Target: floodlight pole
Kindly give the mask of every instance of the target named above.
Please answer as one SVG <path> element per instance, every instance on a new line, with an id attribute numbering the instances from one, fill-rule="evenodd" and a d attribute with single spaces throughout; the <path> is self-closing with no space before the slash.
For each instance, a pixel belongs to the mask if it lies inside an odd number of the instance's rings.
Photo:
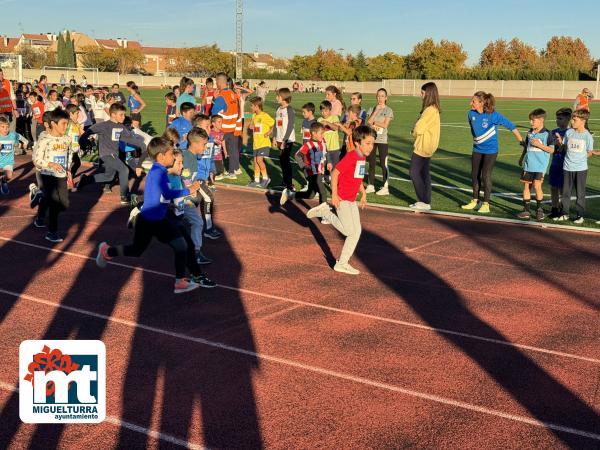
<path id="1" fill-rule="evenodd" d="M 235 65 L 235 76 L 237 80 L 241 80 L 243 76 L 242 61 L 243 63 L 243 51 L 242 47 L 243 37 L 243 0 L 236 0 L 236 42 Z"/>
<path id="2" fill-rule="evenodd" d="M 600 60 L 598 60 L 596 64 L 596 81 L 595 98 L 598 99 L 600 83 Z"/>

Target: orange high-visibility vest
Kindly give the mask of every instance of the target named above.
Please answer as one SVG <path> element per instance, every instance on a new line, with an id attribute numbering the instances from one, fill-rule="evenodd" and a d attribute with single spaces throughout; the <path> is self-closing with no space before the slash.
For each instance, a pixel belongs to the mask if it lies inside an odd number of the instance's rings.
<path id="1" fill-rule="evenodd" d="M 229 89 L 220 91 L 220 96 L 225 100 L 226 106 L 226 110 L 219 113 L 219 114 L 223 119 L 222 130 L 226 133 L 235 133 L 236 129 L 236 125 L 239 115 L 239 99 L 237 94 L 233 91 Z"/>
<path id="2" fill-rule="evenodd" d="M 12 87 L 10 81 L 5 78 L 0 84 L 0 113 L 13 113 L 13 103 L 11 97 L 11 93 Z"/>
<path id="3" fill-rule="evenodd" d="M 581 110 L 590 111 L 589 105 L 589 101 L 586 95 L 580 94 L 577 97 L 577 109 Z"/>

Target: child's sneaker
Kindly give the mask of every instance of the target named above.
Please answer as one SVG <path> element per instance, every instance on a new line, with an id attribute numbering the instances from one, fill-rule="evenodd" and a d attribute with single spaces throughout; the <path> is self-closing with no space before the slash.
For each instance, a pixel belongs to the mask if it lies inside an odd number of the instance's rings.
<path id="1" fill-rule="evenodd" d="M 556 217 L 552 220 L 559 222 L 566 221 L 569 219 L 568 215 L 564 214 L 561 215 Z"/>
<path id="2" fill-rule="evenodd" d="M 197 276 L 191 276 L 192 281 L 198 284 L 200 287 L 205 288 L 212 288 L 216 287 L 217 284 L 206 276 L 207 275 L 201 274 Z"/>
<path id="3" fill-rule="evenodd" d="M 321 224 L 327 225 L 331 224 L 331 222 L 324 218 L 321 219 Z"/>
<path id="4" fill-rule="evenodd" d="M 548 216 L 548 218 L 553 220 L 557 217 L 561 216 L 562 215 L 562 211 L 561 211 L 556 207 L 552 207 L 551 213 Z"/>
<path id="5" fill-rule="evenodd" d="M 127 196 L 121 196 L 120 199 L 120 204 L 123 205 L 130 205 L 130 201 Z"/>
<path id="6" fill-rule="evenodd" d="M 366 187 L 365 191 L 367 194 L 371 193 L 375 193 L 375 186 L 370 184 Z"/>
<path id="7" fill-rule="evenodd" d="M 583 217 L 578 215 L 572 220 L 574 224 L 583 224 L 584 220 L 584 218 Z"/>
<path id="8" fill-rule="evenodd" d="M 39 228 L 44 228 L 45 226 L 44 220 L 37 217 L 36 217 L 33 222 L 34 227 Z"/>
<path id="9" fill-rule="evenodd" d="M 215 177 L 215 181 L 220 181 L 224 179 L 224 175 L 222 174 L 217 175 Z"/>
<path id="10" fill-rule="evenodd" d="M 359 275 L 360 271 L 354 268 L 348 263 L 341 263 L 337 261 L 333 269 L 337 272 L 344 273 L 352 275 Z"/>
<path id="11" fill-rule="evenodd" d="M 231 173 L 225 176 L 227 177 L 225 178 L 233 180 L 237 179 L 237 176 L 233 173 Z"/>
<path id="12" fill-rule="evenodd" d="M 196 289 L 200 287 L 200 285 L 196 283 L 185 278 L 181 279 L 176 279 L 176 281 L 174 287 L 174 292 L 175 294 L 179 294 L 191 291 Z"/>
<path id="13" fill-rule="evenodd" d="M 139 196 L 136 194 L 130 194 L 130 205 L 133 207 L 138 207 L 140 203 Z"/>
<path id="14" fill-rule="evenodd" d="M 112 256 L 111 258 L 107 253 L 109 246 L 106 242 L 101 242 L 98 247 L 98 252 L 96 258 L 96 263 L 99 268 L 105 268 L 107 265 L 108 261 L 112 260 Z"/>
<path id="15" fill-rule="evenodd" d="M 59 237 L 57 233 L 49 232 L 48 232 L 45 237 L 45 239 L 53 243 L 58 243 L 63 242 L 63 239 Z"/>
<path id="16" fill-rule="evenodd" d="M 260 187 L 263 187 L 261 188 L 266 189 L 271 181 L 271 179 L 269 178 L 264 178 L 266 179 L 262 179 L 260 183 Z"/>
<path id="17" fill-rule="evenodd" d="M 242 175 L 242 173 L 243 173 L 241 169 L 238 169 L 234 171 L 234 174 L 237 175 Z"/>
<path id="18" fill-rule="evenodd" d="M 38 206 L 42 198 L 43 194 L 42 190 L 38 188 L 36 184 L 32 183 L 29 185 L 30 197 L 30 208 L 34 208 Z"/>
<path id="19" fill-rule="evenodd" d="M 540 221 L 544 220 L 545 216 L 545 214 L 542 208 L 538 208 L 536 212 L 536 220 Z"/>
<path id="20" fill-rule="evenodd" d="M 256 181 L 253 180 L 247 184 L 247 187 L 256 188 L 260 186 L 260 182 Z"/>
<path id="21" fill-rule="evenodd" d="M 220 238 L 221 236 L 222 238 L 222 233 L 215 229 L 217 228 L 213 227 L 212 228 L 205 231 L 204 230 L 203 236 L 212 240 L 215 240 Z"/>
<path id="22" fill-rule="evenodd" d="M 385 196 L 389 195 L 389 190 L 387 185 L 386 185 L 381 188 L 381 189 L 376 192 L 376 195 L 381 196 Z"/>
<path id="23" fill-rule="evenodd" d="M 201 251 L 197 251 L 196 254 L 196 258 L 197 264 L 202 265 L 204 265 L 212 263 L 213 261 L 204 255 Z"/>
<path id="24" fill-rule="evenodd" d="M 479 213 L 486 214 L 490 212 L 490 210 L 489 203 L 485 202 L 483 202 L 481 206 L 478 210 Z"/>
<path id="25" fill-rule="evenodd" d="M 423 202 L 417 202 L 408 206 L 411 207 L 409 208 L 416 210 L 424 211 L 428 211 L 431 210 L 431 205 Z"/>
<path id="26" fill-rule="evenodd" d="M 280 203 L 281 206 L 284 206 L 286 202 L 290 199 L 294 197 L 294 192 L 289 190 L 290 189 L 284 188 L 281 194 Z"/>
<path id="27" fill-rule="evenodd" d="M 478 200 L 472 199 L 468 204 L 462 205 L 461 206 L 462 209 L 467 210 L 471 210 L 475 209 L 478 205 L 479 204 Z"/>
<path id="28" fill-rule="evenodd" d="M 330 208 L 328 202 L 324 202 L 319 205 L 309 210 L 308 210 L 306 214 L 307 218 L 322 217 L 326 214 L 330 212 Z"/>
<path id="29" fill-rule="evenodd" d="M 127 228 L 132 229 L 130 228 L 134 228 L 137 216 L 138 216 L 140 212 L 140 208 L 135 207 L 131 210 L 127 223 Z"/>
<path id="30" fill-rule="evenodd" d="M 110 185 L 109 184 L 105 184 L 103 188 L 103 192 L 104 194 L 108 194 L 112 193 L 112 190 Z"/>
<path id="31" fill-rule="evenodd" d="M 531 215 L 529 210 L 523 210 L 517 214 L 517 217 L 521 219 L 529 219 Z"/>
<path id="32" fill-rule="evenodd" d="M 0 192 L 4 195 L 8 195 L 10 191 L 9 192 L 9 187 L 7 182 L 4 179 L 0 184 Z"/>

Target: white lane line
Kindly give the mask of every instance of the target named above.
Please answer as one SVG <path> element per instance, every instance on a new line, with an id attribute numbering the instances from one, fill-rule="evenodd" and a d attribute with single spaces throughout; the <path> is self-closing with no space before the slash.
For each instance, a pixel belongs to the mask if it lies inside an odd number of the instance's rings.
<path id="1" fill-rule="evenodd" d="M 589 362 L 596 364 L 600 364 L 600 359 L 577 355 L 553 350 L 521 344 L 445 329 L 433 327 L 421 324 L 383 317 L 304 301 L 289 298 L 250 290 L 242 288 L 218 284 L 218 288 L 234 291 L 239 293 L 252 295 L 310 307 L 371 320 L 394 324 L 442 334 L 446 334 L 516 348 Z M 0 236 L 0 241 L 11 242 L 56 253 L 64 254 L 86 260 L 94 261 L 96 259 L 82 254 L 50 248 L 39 245 L 16 240 Z M 107 264 L 171 278 L 174 275 L 159 271 L 133 266 L 127 264 L 111 261 Z M 4 292 L 10 295 L 16 294 L 0 289 L 0 292 Z"/>
<path id="2" fill-rule="evenodd" d="M 104 421 L 109 423 L 150 437 L 182 447 L 197 450 L 205 450 L 206 447 L 179 439 L 173 436 L 143 427 L 120 419 L 116 417 L 107 415 Z M 20 390 L 14 385 L 0 381 L 0 389 L 16 393 Z"/>
<path id="3" fill-rule="evenodd" d="M 419 246 L 417 246 L 412 248 L 408 248 L 404 251 L 408 252 L 412 252 L 438 244 L 454 238 L 459 237 L 460 236 L 456 234 L 452 234 L 454 235 L 446 236 L 437 240 L 428 242 Z"/>
<path id="4" fill-rule="evenodd" d="M 166 330 L 160 328 L 113 317 L 82 309 L 55 303 L 28 295 L 0 289 L 0 292 L 36 303 L 66 310 L 147 331 L 208 346 L 222 350 L 244 355 L 322 375 L 402 394 L 413 397 L 488 415 L 498 417 L 539 427 L 558 431 L 600 441 L 600 435 L 586 430 L 577 429 L 563 425 L 539 420 L 524 416 L 512 414 L 506 412 L 436 395 L 413 390 L 386 383 L 380 382 L 366 378 L 303 363 L 293 360 L 247 350 L 222 343 Z"/>

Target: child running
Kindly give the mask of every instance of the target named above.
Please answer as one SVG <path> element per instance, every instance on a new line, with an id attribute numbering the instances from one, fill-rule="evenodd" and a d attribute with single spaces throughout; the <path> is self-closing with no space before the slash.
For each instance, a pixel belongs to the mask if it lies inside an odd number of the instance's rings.
<path id="1" fill-rule="evenodd" d="M 311 125 L 310 129 L 311 139 L 302 145 L 302 146 L 295 155 L 295 159 L 301 169 L 305 170 L 305 175 L 308 182 L 308 186 L 307 190 L 295 193 L 291 192 L 289 198 L 304 199 L 312 199 L 318 192 L 319 196 L 319 204 L 325 203 L 327 199 L 326 189 L 323 183 L 323 178 L 327 151 L 323 137 L 324 127 L 321 123 L 316 122 Z M 288 201 L 288 192 L 283 190 L 280 202 L 282 206 Z M 328 224 L 328 222 L 323 218 L 322 223 Z"/>
<path id="2" fill-rule="evenodd" d="M 543 197 L 542 184 L 547 169 L 551 154 L 555 152 L 550 132 L 544 126 L 546 112 L 542 109 L 535 109 L 529 115 L 531 127 L 526 138 L 523 151 L 518 164 L 523 167 L 523 171 L 521 175 L 521 181 L 524 185 L 523 190 L 523 197 L 524 209 L 516 216 L 522 219 L 529 219 L 531 215 L 530 207 L 531 193 L 530 191 L 532 184 L 535 191 L 536 199 L 536 219 L 539 221 L 543 220 L 545 216 L 542 205 Z"/>
<path id="3" fill-rule="evenodd" d="M 360 207 L 365 208 L 367 199 L 365 189 L 362 182 L 365 175 L 366 158 L 372 152 L 377 135 L 374 129 L 367 126 L 359 126 L 354 130 L 348 153 L 332 172 L 332 203 L 336 208 L 336 213 L 332 212 L 328 204 L 324 202 L 307 212 L 307 218 L 319 217 L 324 218 L 346 237 L 344 245 L 340 256 L 334 267 L 334 271 L 354 275 L 361 273 L 348 263 L 358 243 L 361 233 L 360 217 L 356 200 L 357 192 L 361 192 Z"/>
<path id="4" fill-rule="evenodd" d="M 68 179 L 68 187 L 71 191 L 74 189 L 73 180 L 74 180 L 81 165 L 80 154 L 79 138 L 82 134 L 82 126 L 77 122 L 80 112 L 79 107 L 73 104 L 68 104 L 65 110 L 69 115 L 69 122 L 67 126 L 66 134 L 70 139 L 72 155 L 70 169 L 70 176 Z"/>
<path id="5" fill-rule="evenodd" d="M 58 215 L 69 207 L 69 202 L 67 184 L 67 177 L 70 177 L 69 167 L 71 159 L 71 139 L 65 135 L 69 120 L 69 113 L 59 108 L 49 113 L 49 131 L 39 137 L 33 152 L 33 162 L 40 175 L 40 179 L 44 194 L 40 203 L 40 211 L 45 214 L 46 209 L 49 215 L 48 230 L 45 239 L 53 243 L 59 243 L 63 240 L 58 234 Z M 43 227 L 43 218 L 38 211 L 37 220 L 42 219 L 36 226 Z"/>
<path id="6" fill-rule="evenodd" d="M 205 115 L 200 115 L 196 118 L 194 128 L 190 133 L 194 142 L 188 143 L 194 146 L 189 148 L 190 152 L 196 155 L 197 161 L 197 173 L 196 178 L 200 183 L 200 189 L 197 191 L 201 198 L 200 206 L 203 213 L 205 225 L 205 230 L 203 236 L 213 240 L 219 239 L 223 234 L 214 226 L 214 192 L 210 189 L 209 182 L 210 173 L 214 165 L 213 156 L 214 141 L 213 143 L 209 137 L 208 143 L 203 142 L 203 134 L 197 132 L 197 129 L 203 130 L 208 136 L 210 132 L 210 118 Z"/>
<path id="7" fill-rule="evenodd" d="M 192 183 L 189 188 L 179 189 L 170 189 L 167 169 L 173 165 L 175 160 L 173 146 L 169 141 L 161 137 L 156 137 L 148 144 L 148 154 L 154 161 L 147 178 L 143 205 L 135 223 L 133 244 L 110 246 L 104 241 L 99 244 L 96 262 L 100 268 L 105 268 L 108 262 L 118 256 L 140 257 L 149 245 L 153 237 L 170 246 L 175 254 L 175 276 L 174 293 L 178 294 L 186 292 L 202 287 L 213 287 L 217 285 L 203 275 L 196 260 L 193 244 L 178 222 L 167 214 L 168 205 L 164 200 L 173 200 L 177 198 L 195 194 L 199 188 L 199 182 Z M 186 267 L 190 272 L 190 278 L 186 278 Z"/>
<path id="8" fill-rule="evenodd" d="M 551 202 L 552 208 L 551 213 L 548 217 L 553 220 L 563 215 L 561 197 L 564 180 L 564 173 L 563 169 L 564 159 L 564 153 L 562 150 L 562 146 L 557 144 L 559 139 L 563 140 L 568 129 L 571 118 L 573 112 L 571 108 L 562 108 L 556 111 L 556 122 L 557 128 L 553 129 L 550 134 L 550 139 L 554 147 L 554 152 L 552 156 L 549 172 L 549 180 L 551 192 Z"/>
<path id="9" fill-rule="evenodd" d="M 104 165 L 105 169 L 103 173 L 96 174 L 92 177 L 85 174 L 81 175 L 80 179 L 77 185 L 77 191 L 93 181 L 104 184 L 104 193 L 111 193 L 111 184 L 116 174 L 118 174 L 120 188 L 121 204 L 125 205 L 129 205 L 129 168 L 119 157 L 119 143 L 122 141 L 133 146 L 140 148 L 143 152 L 146 148 L 143 138 L 134 133 L 126 128 L 123 124 L 125 120 L 125 106 L 119 103 L 115 103 L 110 106 L 109 112 L 110 120 L 96 124 L 89 128 L 80 138 L 80 143 L 85 142 L 90 135 L 97 134 L 99 139 L 99 155 Z M 138 167 L 138 176 L 141 175 L 141 167 Z M 144 158 L 140 158 L 140 166 L 143 161 Z"/>
<path id="10" fill-rule="evenodd" d="M 15 161 L 15 149 L 19 147 L 22 141 L 27 146 L 28 141 L 19 134 L 15 132 L 9 132 L 10 126 L 10 122 L 7 116 L 0 114 L 0 193 L 4 195 L 9 195 L 9 188 L 8 183 L 12 177 Z"/>
<path id="11" fill-rule="evenodd" d="M 492 171 L 498 155 L 498 133 L 497 126 L 500 125 L 510 130 L 519 143 L 523 145 L 523 139 L 516 126 L 501 114 L 495 110 L 495 99 L 493 95 L 479 90 L 473 96 L 471 102 L 471 109 L 468 113 L 468 119 L 473 137 L 472 172 L 472 188 L 473 196 L 469 203 L 460 207 L 466 210 L 476 210 L 484 215 L 490 212 L 489 204 L 492 188 Z M 482 185 L 484 191 L 483 202 L 480 202 L 480 192 Z"/>
<path id="12" fill-rule="evenodd" d="M 253 97 L 250 101 L 251 105 L 252 115 L 251 123 L 253 140 L 254 168 L 254 181 L 250 182 L 248 186 L 266 188 L 270 181 L 267 172 L 265 157 L 269 156 L 271 145 L 270 137 L 275 122 L 273 118 L 263 111 L 263 100 L 259 97 Z"/>

